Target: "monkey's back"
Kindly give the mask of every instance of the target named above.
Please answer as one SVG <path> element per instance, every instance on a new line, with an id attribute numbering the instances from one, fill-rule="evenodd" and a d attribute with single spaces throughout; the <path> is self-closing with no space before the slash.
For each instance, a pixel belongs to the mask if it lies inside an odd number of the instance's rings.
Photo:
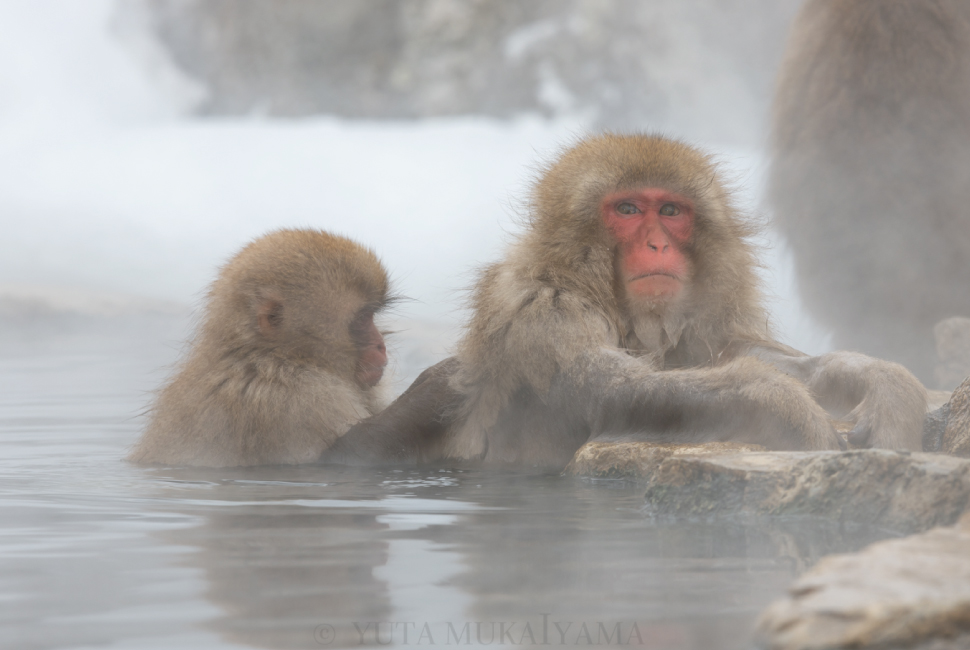
<path id="1" fill-rule="evenodd" d="M 797 18 L 781 70 L 774 104 L 773 159 L 768 192 L 778 225 L 796 255 L 803 298 L 824 323 L 836 329 L 836 346 L 856 348 L 903 361 L 926 379 L 932 359 L 930 329 L 940 318 L 970 313 L 970 293 L 962 287 L 970 273 L 970 4 L 959 0 L 810 0 Z M 924 340 L 918 349 L 902 352 L 917 335 Z"/>

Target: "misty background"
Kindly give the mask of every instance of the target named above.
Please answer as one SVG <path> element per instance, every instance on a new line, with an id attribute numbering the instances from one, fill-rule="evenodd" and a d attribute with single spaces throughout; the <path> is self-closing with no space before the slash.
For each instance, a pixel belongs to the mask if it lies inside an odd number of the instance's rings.
<path id="1" fill-rule="evenodd" d="M 423 368 L 445 356 L 460 331 L 463 298 L 477 268 L 497 257 L 510 236 L 537 166 L 583 134 L 604 129 L 662 132 L 716 152 L 735 178 L 745 206 L 755 218 L 769 219 L 761 199 L 772 85 L 797 0 L 334 0 L 3 0 L 0 4 L 0 178 L 0 349 L 9 353 L 127 341 L 135 355 L 144 345 L 168 345 L 172 361 L 217 270 L 241 245 L 276 227 L 315 227 L 347 235 L 376 250 L 391 273 L 398 292 L 408 297 L 386 319 L 398 392 Z M 762 258 L 775 329 L 782 340 L 812 354 L 828 349 L 830 337 L 802 312 L 785 243 L 768 229 Z"/>

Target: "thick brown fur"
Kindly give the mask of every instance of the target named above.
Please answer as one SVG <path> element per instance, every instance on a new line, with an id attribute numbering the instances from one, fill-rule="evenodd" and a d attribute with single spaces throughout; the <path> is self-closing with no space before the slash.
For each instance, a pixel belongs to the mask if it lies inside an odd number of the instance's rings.
<path id="1" fill-rule="evenodd" d="M 201 327 L 175 377 L 157 395 L 145 433 L 128 458 L 133 462 L 218 467 L 313 462 L 354 423 L 380 409 L 379 390 L 355 380 L 360 350 L 351 333 L 351 325 L 360 314 L 377 312 L 388 303 L 389 282 L 385 270 L 372 252 L 349 239 L 314 230 L 280 230 L 253 241 L 224 266 L 211 288 Z"/>
<path id="2" fill-rule="evenodd" d="M 769 333 L 749 237 L 753 227 L 732 205 L 730 193 L 711 158 L 688 145 L 662 137 L 605 135 L 583 139 L 543 172 L 532 193 L 526 227 L 501 261 L 484 269 L 471 297 L 473 314 L 455 357 L 433 368 L 386 411 L 357 425 L 341 442 L 355 463 L 370 454 L 393 462 L 450 459 L 562 468 L 581 445 L 593 438 L 619 435 L 659 442 L 737 441 L 762 444 L 772 449 L 838 449 L 845 445 L 832 426 L 830 415 L 853 421 L 853 444 L 919 450 L 927 396 L 921 384 L 901 366 L 850 352 L 809 357 L 775 342 Z M 682 251 L 689 260 L 689 284 L 674 301 L 639 310 L 622 285 L 620 247 L 604 223 L 603 198 L 645 188 L 683 195 L 693 204 L 693 230 Z"/>
<path id="3" fill-rule="evenodd" d="M 629 349 L 632 327 L 616 289 L 614 245 L 599 216 L 601 197 L 619 189 L 647 186 L 663 187 L 696 198 L 698 217 L 692 249 L 719 253 L 697 257 L 694 273 L 696 288 L 684 310 L 688 323 L 678 350 L 682 365 L 712 365 L 715 356 L 734 340 L 766 340 L 766 317 L 761 302 L 753 252 L 746 240 L 752 227 L 738 216 L 712 162 L 705 154 L 679 142 L 662 138 L 607 136 L 587 139 L 567 151 L 543 173 L 533 192 L 527 231 L 501 262 L 486 268 L 473 293 L 474 316 L 457 353 L 462 367 L 456 382 L 468 396 L 466 407 L 471 425 L 448 452 L 462 456 L 477 453 L 486 430 L 522 385 L 546 393 L 555 374 L 574 364 L 581 353 L 603 347 Z M 647 353 L 662 364 L 665 350 L 633 349 L 634 353 Z"/>
<path id="4" fill-rule="evenodd" d="M 795 22 L 779 77 L 773 112 L 773 156 L 769 193 L 776 220 L 795 254 L 802 296 L 814 315 L 833 330 L 836 344 L 902 362 L 926 383 L 932 381 L 935 359 L 932 328 L 939 320 L 956 315 L 970 316 L 970 183 L 970 1 L 956 0 L 808 0 Z"/>

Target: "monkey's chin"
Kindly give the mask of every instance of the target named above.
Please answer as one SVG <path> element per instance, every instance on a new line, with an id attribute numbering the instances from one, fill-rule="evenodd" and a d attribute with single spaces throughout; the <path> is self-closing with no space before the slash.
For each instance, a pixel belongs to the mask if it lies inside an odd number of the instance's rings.
<path id="1" fill-rule="evenodd" d="M 384 367 L 382 366 L 372 366 L 359 369 L 357 375 L 357 380 L 366 386 L 372 387 L 377 385 L 383 377 Z"/>
<path id="2" fill-rule="evenodd" d="M 664 274 L 653 274 L 631 279 L 627 284 L 627 290 L 630 297 L 636 300 L 649 302 L 666 303 L 677 298 L 683 287 L 682 282 L 673 276 Z"/>

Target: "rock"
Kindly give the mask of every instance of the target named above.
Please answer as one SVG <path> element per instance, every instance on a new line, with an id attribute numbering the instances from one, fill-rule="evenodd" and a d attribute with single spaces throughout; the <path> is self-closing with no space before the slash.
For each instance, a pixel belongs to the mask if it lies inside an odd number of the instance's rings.
<path id="1" fill-rule="evenodd" d="M 924 452 L 940 452 L 942 448 L 942 443 L 948 420 L 950 408 L 948 402 L 939 408 L 928 413 L 924 419 L 924 423 L 922 443 Z"/>
<path id="2" fill-rule="evenodd" d="M 959 384 L 970 375 L 970 318 L 958 317 L 952 317 L 938 322 L 934 327 L 934 333 L 936 341 L 936 348 L 939 361 L 935 371 L 935 375 L 939 386 L 943 388 L 951 388 Z"/>
<path id="3" fill-rule="evenodd" d="M 785 32 L 799 0 L 655 0 L 651 2 L 624 2 L 541 0 L 356 0 L 343 2 L 200 0 L 131 0 L 117 4 L 113 29 L 154 72 L 168 62 L 205 86 L 198 111 L 210 114 L 332 115 L 360 119 L 406 119 L 477 114 L 504 119 L 524 115 L 582 116 L 584 122 L 627 131 L 647 123 L 676 131 L 700 121 L 711 135 L 724 131 L 735 138 L 756 137 L 761 123 L 753 116 L 769 97 L 777 61 L 782 53 Z M 741 78 L 730 92 L 731 116 L 726 117 L 724 92 L 710 79 Z M 688 73 L 687 60 L 707 62 L 695 74 Z M 739 38 L 725 24 L 733 24 L 746 36 Z M 688 34 L 690 39 L 663 38 L 668 34 Z"/>
<path id="4" fill-rule="evenodd" d="M 762 647 L 774 650 L 812 650 L 848 648 L 920 648 L 925 649 L 970 648 L 970 517 L 965 515 L 956 527 L 938 528 L 919 535 L 876 543 L 855 554 L 828 556 L 794 582 L 787 597 L 772 604 L 764 611 L 757 625 L 757 642 Z"/>
<path id="5" fill-rule="evenodd" d="M 844 452 L 759 452 L 707 454 L 671 454 L 662 459 L 647 481 L 646 501 L 647 511 L 657 516 L 701 517 L 722 516 L 818 516 L 878 526 L 900 532 L 919 532 L 934 526 L 952 524 L 970 505 L 970 461 L 936 454 L 912 454 L 881 450 L 860 450 Z"/>
<path id="6" fill-rule="evenodd" d="M 879 526 L 901 532 L 923 531 L 933 526 L 952 524 L 970 505 L 970 461 L 927 453 L 912 454 L 881 450 L 860 450 L 845 452 L 768 452 L 756 445 L 713 443 L 694 445 L 653 444 L 623 439 L 598 440 L 589 443 L 578 451 L 564 473 L 595 478 L 627 478 L 646 482 L 647 511 L 659 516 L 794 515 L 820 516 Z"/>
<path id="7" fill-rule="evenodd" d="M 963 457 L 970 457 L 970 378 L 968 378 L 955 390 L 949 404 L 949 410 L 942 442 L 941 452 Z"/>
<path id="8" fill-rule="evenodd" d="M 563 473 L 594 478 L 615 478 L 638 479 L 650 478 L 665 458 L 677 455 L 698 455 L 748 451 L 762 451 L 766 448 L 759 445 L 722 442 L 705 443 L 692 445 L 656 444 L 633 441 L 599 439 L 586 444 L 576 452 L 573 459 Z"/>

